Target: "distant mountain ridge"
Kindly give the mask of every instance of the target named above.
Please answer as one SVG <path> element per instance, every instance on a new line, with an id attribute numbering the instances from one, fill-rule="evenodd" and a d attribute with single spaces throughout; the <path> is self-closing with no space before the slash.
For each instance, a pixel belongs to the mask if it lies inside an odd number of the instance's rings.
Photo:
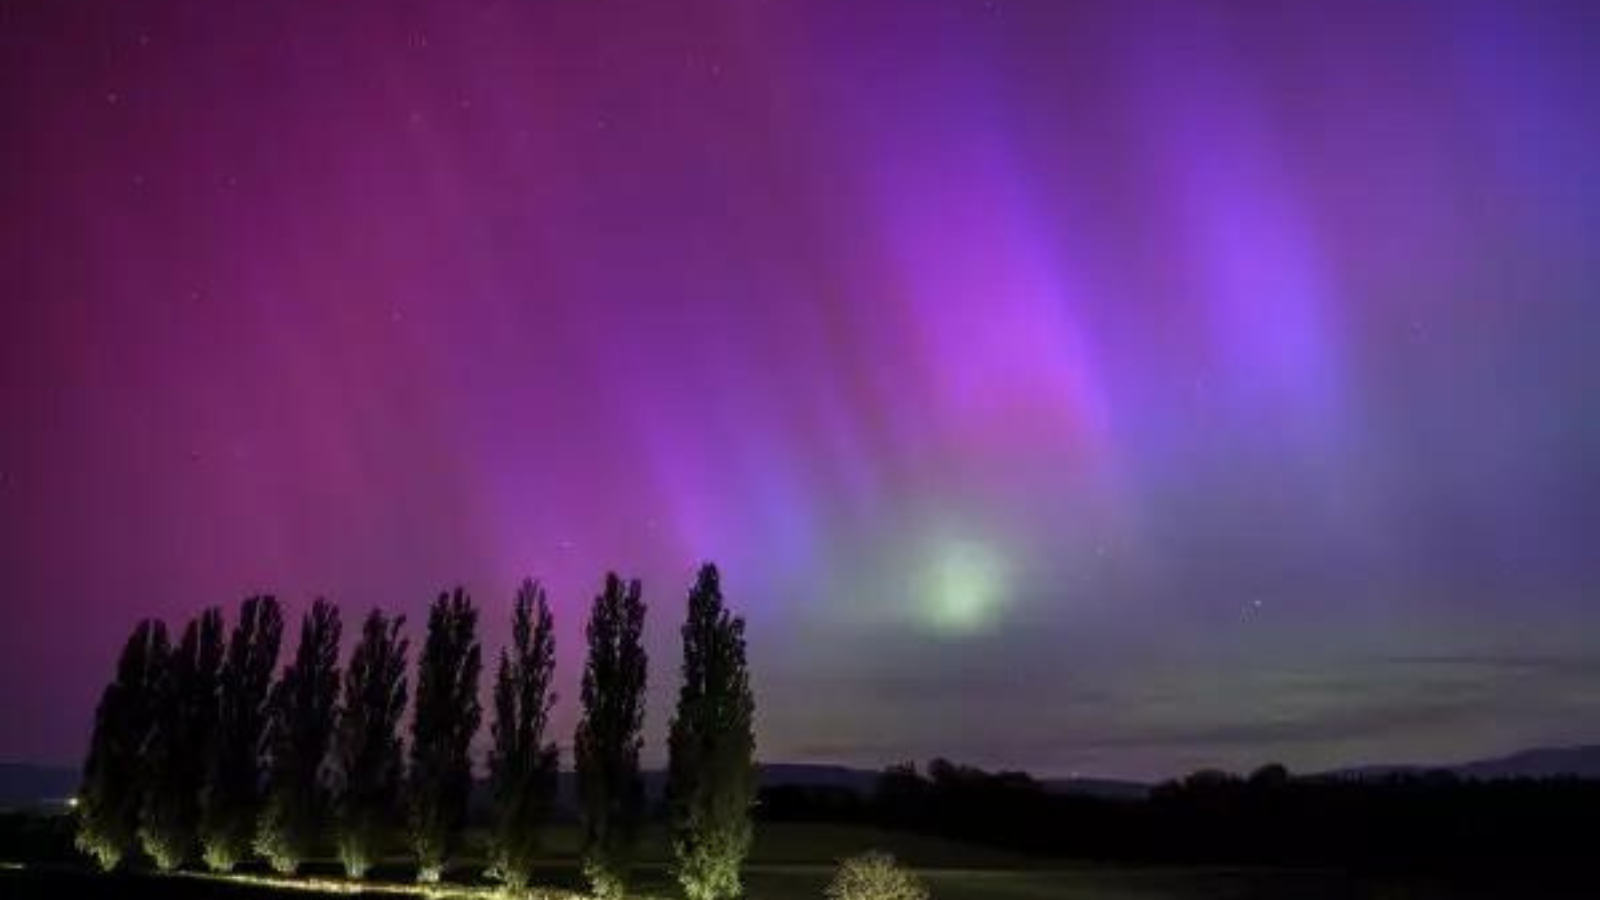
<path id="1" fill-rule="evenodd" d="M 1534 748 L 1502 756 L 1451 765 L 1373 765 L 1350 767 L 1321 773 L 1326 776 L 1353 778 L 1379 778 L 1392 775 L 1449 772 L 1459 777 L 1480 780 L 1564 777 L 1600 779 L 1600 744 L 1560 748 Z M 57 806 L 75 791 L 81 773 L 72 767 L 0 762 L 0 810 Z M 759 781 L 762 788 L 786 785 L 848 789 L 866 795 L 874 789 L 881 771 L 829 764 L 769 763 L 760 765 Z M 1130 780 L 1076 777 L 1061 779 L 1040 779 L 1048 791 L 1119 799 L 1141 799 L 1149 794 L 1152 784 Z M 665 773 L 656 769 L 644 772 L 647 795 L 660 797 L 665 788 Z M 576 793 L 572 773 L 562 772 L 560 791 L 566 801 Z"/>
<path id="2" fill-rule="evenodd" d="M 1324 774 L 1340 777 L 1378 778 L 1396 775 L 1448 772 L 1462 778 L 1481 780 L 1566 777 L 1600 779 L 1600 744 L 1560 748 L 1532 748 L 1507 755 L 1451 765 L 1401 764 L 1397 765 L 1368 765 L 1335 770 Z"/>

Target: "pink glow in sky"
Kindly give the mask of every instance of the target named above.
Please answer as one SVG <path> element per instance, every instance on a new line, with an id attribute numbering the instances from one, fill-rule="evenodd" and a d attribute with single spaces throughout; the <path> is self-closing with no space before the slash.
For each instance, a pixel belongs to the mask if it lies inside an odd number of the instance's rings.
<path id="1" fill-rule="evenodd" d="M 490 651 L 504 642 L 514 586 L 527 574 L 548 583 L 558 618 L 562 696 L 575 699 L 585 607 L 609 567 L 644 579 L 654 666 L 650 735 L 663 730 L 684 595 L 700 559 L 719 562 L 730 601 L 750 618 L 763 758 L 871 764 L 942 754 L 981 764 L 1142 776 L 1279 759 L 1298 769 L 1373 760 L 1445 759 L 1600 738 L 1600 8 L 1591 3 L 864 2 L 12 3 L 0 11 L 0 603 L 0 759 L 75 761 L 117 646 L 140 615 L 170 618 L 273 590 L 297 613 L 325 594 L 354 618 L 375 603 L 410 615 L 459 582 L 482 603 Z"/>

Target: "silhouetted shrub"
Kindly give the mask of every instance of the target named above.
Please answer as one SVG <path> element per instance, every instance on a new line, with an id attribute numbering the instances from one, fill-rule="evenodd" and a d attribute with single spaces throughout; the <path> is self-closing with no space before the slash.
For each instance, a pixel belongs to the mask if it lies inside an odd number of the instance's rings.
<path id="1" fill-rule="evenodd" d="M 828 900 L 927 900 L 929 895 L 921 880 L 911 871 L 900 866 L 891 855 L 876 851 L 869 851 L 842 862 L 834 878 L 825 891 Z"/>

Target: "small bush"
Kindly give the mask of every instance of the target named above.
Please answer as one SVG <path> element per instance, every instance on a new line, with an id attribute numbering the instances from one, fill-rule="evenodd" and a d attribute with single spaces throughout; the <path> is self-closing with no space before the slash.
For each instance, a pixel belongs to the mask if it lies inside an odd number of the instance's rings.
<path id="1" fill-rule="evenodd" d="M 910 870 L 900 866 L 891 855 L 877 851 L 869 851 L 844 861 L 826 891 L 827 900 L 928 900 L 929 894 L 921 880 Z"/>
<path id="2" fill-rule="evenodd" d="M 94 835 L 86 829 L 76 836 L 75 844 L 78 849 L 94 858 L 102 871 L 111 872 L 119 865 L 125 853 L 124 847 L 111 839 Z"/>

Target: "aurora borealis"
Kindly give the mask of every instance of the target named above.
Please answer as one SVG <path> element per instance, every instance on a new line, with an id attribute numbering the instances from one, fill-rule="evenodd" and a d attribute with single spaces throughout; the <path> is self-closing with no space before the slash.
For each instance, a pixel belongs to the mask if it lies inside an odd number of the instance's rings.
<path id="1" fill-rule="evenodd" d="M 490 650 L 504 642 L 514 586 L 527 574 L 549 585 L 560 640 L 556 728 L 570 735 L 584 611 L 608 567 L 643 579 L 651 609 L 652 737 L 663 732 L 685 592 L 699 560 L 719 563 L 730 602 L 749 617 L 763 759 L 874 765 L 941 754 L 978 764 L 1149 778 L 1206 765 L 1443 761 L 1600 737 L 1600 3 L 860 1 L 0 4 L 0 609 L 0 759 L 76 760 L 103 676 L 131 622 L 275 591 L 296 615 L 320 594 L 341 604 L 348 628 L 372 604 L 408 613 L 414 630 L 433 595 L 460 582 L 483 604 Z"/>

